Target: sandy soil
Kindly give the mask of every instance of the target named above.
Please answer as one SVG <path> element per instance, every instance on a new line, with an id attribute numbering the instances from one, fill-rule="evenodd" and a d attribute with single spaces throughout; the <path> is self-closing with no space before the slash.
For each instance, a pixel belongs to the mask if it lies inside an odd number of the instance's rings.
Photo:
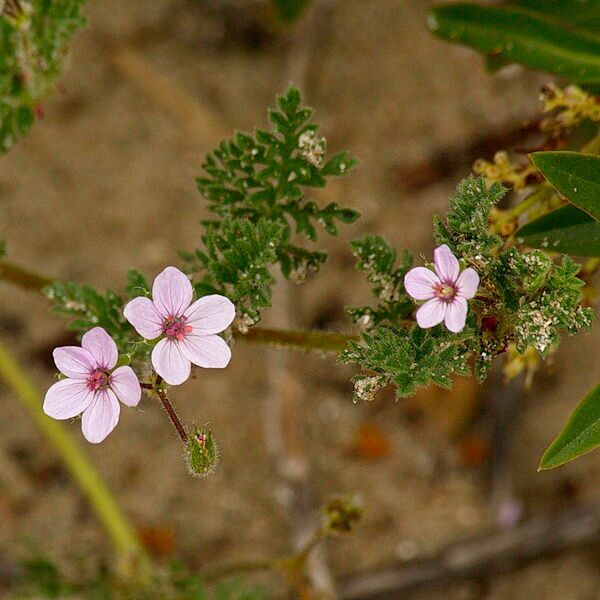
<path id="1" fill-rule="evenodd" d="M 206 209 L 194 185 L 204 154 L 219 141 L 210 135 L 214 128 L 246 129 L 265 124 L 265 109 L 288 81 L 285 35 L 262 33 L 257 22 L 231 8 L 225 17 L 206 2 L 143 1 L 127 4 L 112 0 L 87 6 L 90 26 L 76 37 L 71 66 L 41 123 L 0 162 L 0 235 L 7 240 L 11 256 L 33 268 L 67 279 L 120 289 L 127 269 L 137 267 L 151 275 L 176 260 L 175 249 L 194 247 Z M 519 71 L 508 77 L 489 77 L 478 55 L 431 38 L 425 27 L 428 0 L 343 0 L 334 7 L 328 34 L 311 58 L 305 85 L 306 100 L 316 108 L 331 150 L 347 148 L 364 161 L 354 175 L 328 189 L 324 194 L 363 211 L 364 220 L 327 244 L 332 254 L 324 277 L 315 277 L 302 288 L 302 308 L 293 318 L 306 326 L 344 327 L 343 306 L 368 300 L 368 287 L 354 270 L 347 242 L 367 232 L 380 232 L 398 246 L 429 254 L 432 247 L 430 215 L 445 210 L 447 196 L 467 169 L 415 193 L 406 193 L 398 183 L 398 165 L 425 160 L 435 148 L 460 146 L 535 114 L 537 91 L 544 77 Z M 485 409 L 486 391 L 467 386 L 450 398 L 432 390 L 417 408 L 430 416 L 415 420 L 415 404 L 397 404 L 384 397 L 371 407 L 351 404 L 350 369 L 335 367 L 333 360 L 297 355 L 298 368 L 305 374 L 303 394 L 309 416 L 305 432 L 318 493 L 352 492 L 362 496 L 367 513 L 355 536 L 329 544 L 329 556 L 335 575 L 433 553 L 450 542 L 489 530 L 494 525 L 486 486 L 478 470 L 461 466 L 454 434 L 461 430 L 465 401 L 478 394 Z M 198 566 L 208 561 L 268 556 L 288 548 L 289 533 L 274 470 L 263 442 L 263 402 L 269 383 L 264 371 L 269 351 L 239 344 L 230 368 L 224 373 L 202 372 L 174 396 L 185 420 L 211 423 L 224 455 L 216 476 L 202 481 L 190 480 L 180 460 L 181 449 L 159 407 L 145 400 L 138 410 L 124 410 L 121 424 L 105 444 L 86 449 L 138 528 L 165 528 L 174 534 L 174 552 Z M 0 553 L 21 557 L 38 548 L 70 566 L 79 557 L 108 556 L 109 549 L 92 514 L 37 431 L 6 388 L 0 386 Z M 537 460 L 576 402 L 599 376 L 598 333 L 568 341 L 557 355 L 552 372 L 522 400 L 521 414 L 510 458 L 512 478 L 529 516 L 565 506 L 565 485 L 582 501 L 600 498 L 600 463 L 595 453 L 550 474 L 536 474 Z M 599 566 L 585 552 L 574 552 L 480 584 L 430 590 L 427 598 L 544 599 L 592 599 L 600 594 Z M 42 298 L 0 284 L 0 330 L 42 389 L 52 382 L 50 349 L 64 340 L 63 320 L 50 315 Z M 206 125 L 207 136 L 186 129 L 178 118 L 146 96 L 111 64 L 111 43 L 133 50 L 207 108 L 215 121 Z M 373 423 L 389 440 L 390 454 L 372 461 L 351 451 L 363 422 Z M 81 438 L 76 422 L 71 432 Z"/>

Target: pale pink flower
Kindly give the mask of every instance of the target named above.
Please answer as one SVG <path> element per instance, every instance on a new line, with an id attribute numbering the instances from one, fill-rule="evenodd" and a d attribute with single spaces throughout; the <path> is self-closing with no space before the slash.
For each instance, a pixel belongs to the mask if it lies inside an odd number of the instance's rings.
<path id="1" fill-rule="evenodd" d="M 179 385 L 189 378 L 191 370 L 191 363 L 204 368 L 225 368 L 230 361 L 231 353 L 229 346 L 218 334 L 226 329 L 235 318 L 235 308 L 232 302 L 225 297 L 217 294 L 205 296 L 192 303 L 193 293 L 192 285 L 184 273 L 174 267 L 167 267 L 154 280 L 152 291 L 153 298 L 139 297 L 131 301 L 125 306 L 124 315 L 142 337 L 151 340 L 164 335 L 153 349 L 151 358 L 154 369 L 168 384 Z"/>
<path id="2" fill-rule="evenodd" d="M 122 366 L 114 369 L 118 359 L 118 351 L 115 342 L 103 328 L 95 327 L 82 336 L 81 347 L 75 346 L 58 347 L 54 350 L 53 355 L 56 366 L 67 378 L 61 380 L 50 387 L 46 394 L 43 409 L 47 415 L 56 419 L 69 419 L 83 413 L 82 420 L 82 431 L 85 438 L 92 443 L 101 443 L 115 427 L 119 420 L 120 410 L 119 401 L 127 406 L 135 407 L 141 399 L 141 387 L 137 377 L 129 366 Z"/>
<path id="3" fill-rule="evenodd" d="M 405 276 L 404 285 L 407 293 L 416 300 L 428 300 L 419 309 L 416 314 L 417 323 L 422 328 L 429 328 L 437 325 L 443 321 L 450 332 L 459 333 L 465 326 L 467 311 L 467 301 L 475 296 L 479 283 L 479 276 L 474 269 L 468 268 L 460 272 L 459 262 L 447 245 L 443 245 L 434 250 L 434 259 L 435 273 L 424 267 L 417 267 L 410 270 Z"/>

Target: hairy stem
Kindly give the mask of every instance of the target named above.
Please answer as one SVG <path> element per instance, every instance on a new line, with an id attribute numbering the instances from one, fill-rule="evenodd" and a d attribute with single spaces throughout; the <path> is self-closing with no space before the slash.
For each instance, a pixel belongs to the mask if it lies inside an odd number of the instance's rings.
<path id="1" fill-rule="evenodd" d="M 40 292 L 46 287 L 52 284 L 53 280 L 45 276 L 25 269 L 13 263 L 2 260 L 0 263 L 0 279 L 16 285 L 26 290 Z"/>
<path id="2" fill-rule="evenodd" d="M 343 349 L 349 341 L 358 339 L 358 336 L 350 334 L 315 331 L 285 330 L 254 327 L 245 333 L 234 331 L 234 338 L 247 342 L 270 345 L 292 349 L 321 351 L 331 353 L 336 353 Z M 40 292 L 54 281 L 53 279 L 25 269 L 16 264 L 1 259 L 0 264 L 0 279 L 27 290 Z"/>
<path id="3" fill-rule="evenodd" d="M 170 402 L 164 389 L 159 386 L 162 382 L 162 378 L 158 377 L 153 389 L 170 419 L 176 431 L 185 445 L 188 440 L 187 434 L 173 406 Z"/>
<path id="4" fill-rule="evenodd" d="M 41 430 L 57 451 L 66 467 L 79 487 L 86 495 L 96 515 L 106 530 L 119 557 L 119 565 L 123 573 L 130 575 L 138 566 L 147 565 L 147 558 L 138 540 L 134 529 L 122 512 L 116 500 L 108 489 L 95 469 L 80 447 L 72 438 L 63 424 L 50 418 L 42 412 L 42 396 L 21 368 L 12 357 L 4 345 L 0 341 L 0 376 L 7 384 L 38 425 Z"/>
<path id="5" fill-rule="evenodd" d="M 307 351 L 312 350 L 326 352 L 336 353 L 343 349 L 349 341 L 358 340 L 360 336 L 344 333 L 339 333 L 319 331 L 291 330 L 272 329 L 257 327 L 253 327 L 246 333 L 234 332 L 236 339 L 252 343 L 265 344 L 292 349 L 303 350 Z"/>

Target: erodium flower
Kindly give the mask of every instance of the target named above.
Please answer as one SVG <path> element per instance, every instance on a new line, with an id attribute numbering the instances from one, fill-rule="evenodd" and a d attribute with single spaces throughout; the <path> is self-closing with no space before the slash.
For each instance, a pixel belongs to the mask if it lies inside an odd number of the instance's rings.
<path id="1" fill-rule="evenodd" d="M 419 309 L 416 314 L 417 323 L 422 328 L 429 328 L 435 326 L 444 321 L 445 325 L 451 332 L 458 333 L 464 328 L 468 309 L 467 301 L 475 296 L 479 283 L 479 276 L 474 269 L 468 268 L 460 272 L 459 262 L 447 245 L 443 245 L 434 250 L 434 260 L 435 272 L 423 267 L 417 267 L 410 270 L 406 275 L 404 281 L 406 291 L 414 300 L 428 300 Z"/>
<path id="2" fill-rule="evenodd" d="M 95 327 L 82 336 L 81 347 L 75 346 L 58 347 L 54 350 L 53 355 L 56 366 L 67 378 L 52 385 L 46 393 L 43 408 L 47 415 L 56 419 L 68 419 L 82 414 L 82 431 L 85 438 L 92 443 L 102 442 L 115 427 L 119 420 L 120 410 L 119 401 L 128 406 L 137 406 L 141 397 L 141 387 L 133 370 L 128 366 L 122 366 L 114 369 L 118 359 L 118 350 L 114 341 L 102 327 Z"/>
<path id="3" fill-rule="evenodd" d="M 235 317 L 235 308 L 232 302 L 225 297 L 217 294 L 205 296 L 192 303 L 193 293 L 192 285 L 184 273 L 174 267 L 168 267 L 153 280 L 152 298 L 138 297 L 127 304 L 124 310 L 124 315 L 142 337 L 149 340 L 165 335 L 154 347 L 151 358 L 154 369 L 168 384 L 179 385 L 189 378 L 191 370 L 191 363 L 204 368 L 224 368 L 229 363 L 231 356 L 230 348 L 224 340 L 217 335 L 229 326 Z"/>

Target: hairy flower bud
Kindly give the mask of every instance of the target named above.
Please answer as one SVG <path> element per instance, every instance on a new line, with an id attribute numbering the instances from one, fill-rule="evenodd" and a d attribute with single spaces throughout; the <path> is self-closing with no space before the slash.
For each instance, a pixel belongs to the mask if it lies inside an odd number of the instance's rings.
<path id="1" fill-rule="evenodd" d="M 194 432 L 188 438 L 185 455 L 188 470 L 192 476 L 199 477 L 205 477 L 213 473 L 218 462 L 219 458 L 218 448 L 210 430 L 204 430 L 194 426 Z"/>

